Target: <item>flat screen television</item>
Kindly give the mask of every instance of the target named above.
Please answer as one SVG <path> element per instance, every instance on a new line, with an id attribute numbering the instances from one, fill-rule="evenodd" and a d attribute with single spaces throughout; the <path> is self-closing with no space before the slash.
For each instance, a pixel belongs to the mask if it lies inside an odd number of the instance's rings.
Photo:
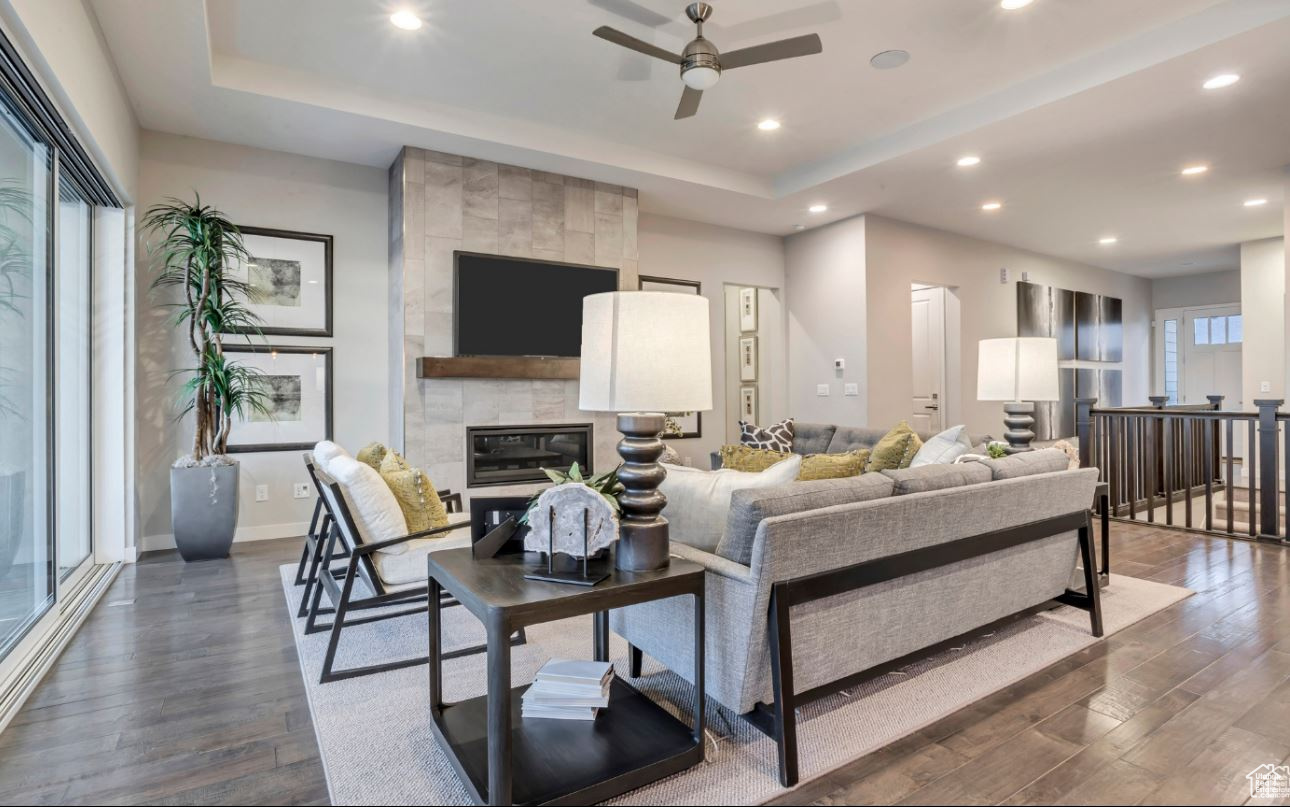
<path id="1" fill-rule="evenodd" d="M 458 356 L 492 356 L 579 357 L 581 345 L 582 301 L 588 295 L 618 290 L 618 273 L 616 269 L 456 251 L 454 255 L 454 354 Z"/>

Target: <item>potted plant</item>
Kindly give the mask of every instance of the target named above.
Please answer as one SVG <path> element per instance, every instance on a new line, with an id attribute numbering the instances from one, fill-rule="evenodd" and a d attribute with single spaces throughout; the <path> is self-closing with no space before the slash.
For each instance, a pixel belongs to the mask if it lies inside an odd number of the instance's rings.
<path id="1" fill-rule="evenodd" d="M 223 332 L 232 328 L 249 329 L 257 334 L 260 321 L 242 302 L 255 296 L 248 283 L 229 274 L 235 263 L 250 259 L 238 230 L 219 210 L 202 205 L 199 197 L 191 204 L 174 198 L 150 208 L 141 224 L 149 239 L 147 249 L 155 274 L 153 289 L 172 291 L 173 326 L 183 331 L 195 365 L 175 372 L 188 377 L 182 388 L 182 416 L 192 413 L 194 429 L 191 453 L 179 458 L 171 468 L 171 515 L 177 549 L 186 561 L 228 557 L 235 533 L 238 514 L 238 463 L 226 454 L 234 417 L 256 412 L 268 416 L 267 395 L 254 370 L 228 361 L 223 350 Z"/>

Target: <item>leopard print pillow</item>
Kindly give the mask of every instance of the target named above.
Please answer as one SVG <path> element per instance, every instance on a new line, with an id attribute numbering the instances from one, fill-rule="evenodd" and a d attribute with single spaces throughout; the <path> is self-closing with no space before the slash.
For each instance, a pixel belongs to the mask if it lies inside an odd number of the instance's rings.
<path id="1" fill-rule="evenodd" d="M 741 444 L 757 448 L 780 452 L 791 452 L 794 433 L 794 420 L 789 418 L 764 428 L 758 428 L 755 424 L 739 421 Z"/>

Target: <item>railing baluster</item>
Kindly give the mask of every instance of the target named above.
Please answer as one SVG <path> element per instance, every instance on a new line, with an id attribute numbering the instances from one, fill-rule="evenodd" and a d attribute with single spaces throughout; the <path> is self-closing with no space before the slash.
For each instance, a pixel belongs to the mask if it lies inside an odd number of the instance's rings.
<path id="1" fill-rule="evenodd" d="M 1170 462 L 1173 446 L 1173 423 L 1171 418 L 1165 414 L 1162 418 L 1163 449 L 1162 454 L 1162 473 L 1164 484 L 1163 495 L 1164 493 L 1166 525 L 1172 526 L 1174 522 L 1173 515 L 1173 485 L 1174 463 Z"/>
<path id="2" fill-rule="evenodd" d="M 1185 420 L 1180 420 L 1183 444 L 1182 455 L 1182 470 L 1181 489 L 1184 495 L 1184 519 L 1186 528 L 1191 529 L 1193 525 L 1192 502 L 1192 471 L 1194 463 L 1192 433 L 1191 423 Z"/>
<path id="3" fill-rule="evenodd" d="M 1149 523 L 1155 523 L 1155 503 L 1157 444 L 1154 438 L 1155 429 L 1154 418 L 1142 417 L 1139 422 L 1143 440 L 1143 450 L 1142 455 L 1144 459 L 1143 466 L 1146 495 L 1147 519 Z M 1146 442 L 1150 441 L 1149 448 Z"/>
<path id="4" fill-rule="evenodd" d="M 1135 434 L 1138 420 L 1135 416 L 1126 416 L 1125 422 L 1126 452 L 1126 464 L 1128 484 L 1127 496 L 1129 509 L 1129 520 L 1136 520 L 1137 504 L 1137 477 L 1140 472 L 1140 464 L 1135 462 L 1136 448 Z"/>
<path id="5" fill-rule="evenodd" d="M 1234 432 L 1235 418 L 1226 420 L 1226 440 L 1227 448 L 1226 455 L 1225 488 L 1226 510 L 1226 533 L 1234 534 L 1233 516 L 1234 504 L 1234 485 L 1233 478 L 1234 462 L 1233 458 L 1235 445 L 1234 440 Z"/>
<path id="6" fill-rule="evenodd" d="M 1256 442 L 1257 421 L 1252 421 L 1247 424 L 1247 432 L 1248 448 L 1246 460 L 1248 467 L 1246 472 L 1248 476 L 1248 533 L 1251 538 L 1256 537 L 1257 532 L 1256 469 L 1257 465 Z"/>
<path id="7" fill-rule="evenodd" d="M 1108 420 L 1109 432 L 1108 438 L 1110 481 L 1109 491 L 1110 497 L 1110 512 L 1113 516 L 1119 512 L 1122 470 L 1119 461 L 1118 428 L 1119 416 L 1111 415 Z"/>
<path id="8" fill-rule="evenodd" d="M 1213 449 L 1212 432 L 1213 422 L 1208 420 L 1202 421 L 1203 431 L 1202 437 L 1203 445 L 1203 457 L 1202 466 L 1205 482 L 1205 528 L 1208 532 L 1213 530 L 1213 479 L 1211 453 Z"/>

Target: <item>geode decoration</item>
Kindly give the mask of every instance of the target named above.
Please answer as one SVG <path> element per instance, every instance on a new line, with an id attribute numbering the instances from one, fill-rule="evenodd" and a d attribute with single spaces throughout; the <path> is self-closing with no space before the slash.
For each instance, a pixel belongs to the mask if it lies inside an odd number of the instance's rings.
<path id="1" fill-rule="evenodd" d="M 619 536 L 619 520 L 612 506 L 601 494 L 586 485 L 573 483 L 554 486 L 543 492 L 530 512 L 528 520 L 530 530 L 524 541 L 525 551 L 547 552 L 550 545 L 555 552 L 578 558 L 593 555 L 615 542 Z M 554 527 L 554 540 L 548 543 Z M 551 517 L 554 508 L 554 525 Z"/>

